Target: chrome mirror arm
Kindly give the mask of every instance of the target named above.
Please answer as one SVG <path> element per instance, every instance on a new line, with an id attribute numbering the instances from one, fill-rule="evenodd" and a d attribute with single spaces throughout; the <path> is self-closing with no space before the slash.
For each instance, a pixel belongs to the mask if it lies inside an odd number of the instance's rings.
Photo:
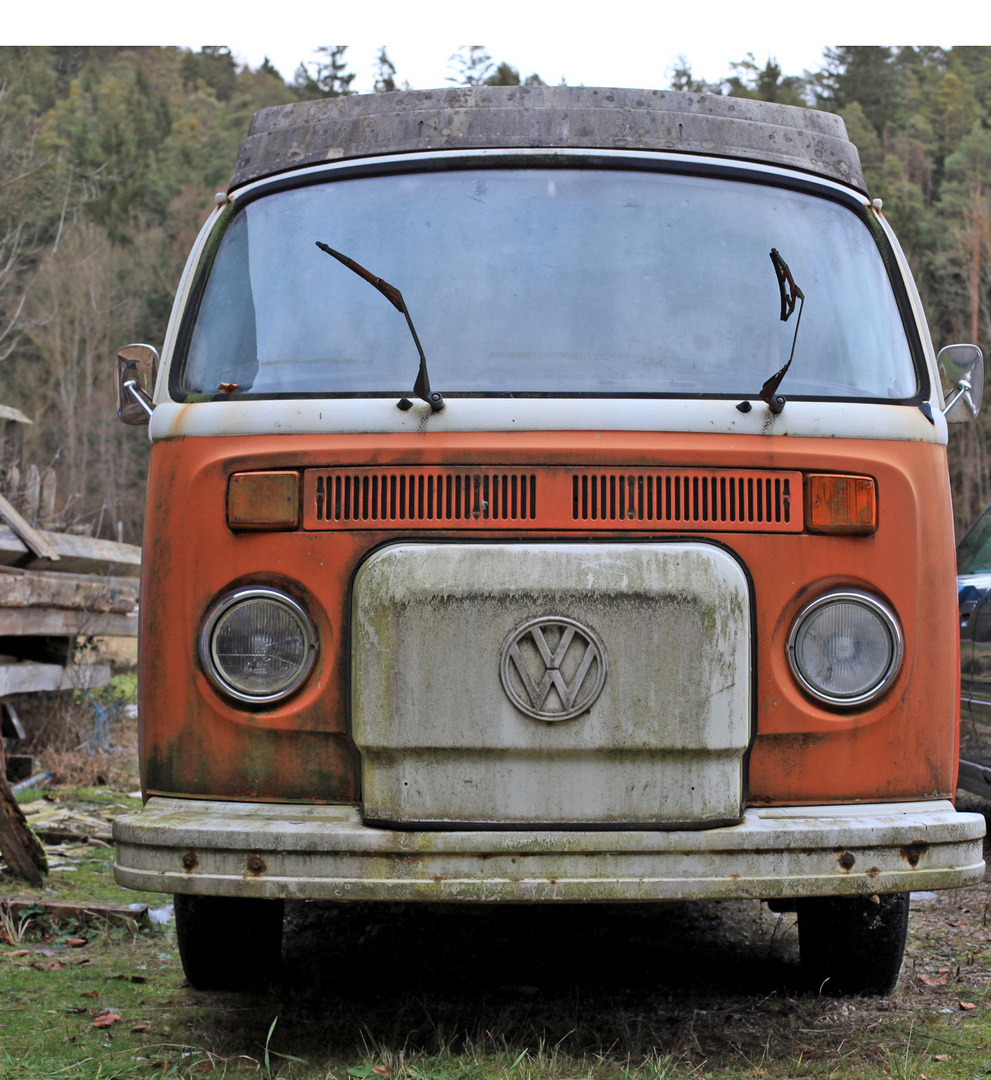
<path id="1" fill-rule="evenodd" d="M 154 410 L 154 403 L 149 391 L 153 390 L 158 373 L 159 355 L 153 346 L 135 343 L 123 347 L 117 351 L 114 364 L 114 393 L 117 416 L 122 422 L 133 425 L 147 425 Z"/>
<path id="2" fill-rule="evenodd" d="M 150 418 L 153 412 L 154 406 L 152 400 L 145 390 L 133 378 L 125 381 L 123 384 L 124 389 L 130 393 L 134 399 Z"/>

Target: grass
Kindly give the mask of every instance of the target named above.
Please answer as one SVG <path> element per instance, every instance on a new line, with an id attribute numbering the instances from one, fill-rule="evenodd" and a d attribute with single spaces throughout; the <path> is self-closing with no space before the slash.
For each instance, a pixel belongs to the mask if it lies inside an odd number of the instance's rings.
<path id="1" fill-rule="evenodd" d="M 59 924 L 40 916 L 6 928 L 11 942 L 0 946 L 0 1080 L 191 1080 L 202 1076 L 302 1080 L 863 1080 L 972 1080 L 991 1077 L 991 888 L 986 884 L 915 907 L 905 967 L 895 996 L 879 1000 L 831 1000 L 804 995 L 798 981 L 794 919 L 773 915 L 756 902 L 721 905 L 692 904 L 655 910 L 495 908 L 452 911 L 379 905 L 290 905 L 286 936 L 287 969 L 280 984 L 259 995 L 210 994 L 194 991 L 184 982 L 171 925 L 132 933 L 90 918 Z M 111 849 L 93 845 L 75 858 L 76 871 L 54 871 L 39 899 L 165 904 L 169 897 L 120 890 L 111 879 Z M 60 789 L 56 794 L 67 804 L 126 811 L 136 804 L 123 792 L 99 788 Z M 21 893 L 15 883 L 2 879 L 0 898 Z"/>
<path id="2" fill-rule="evenodd" d="M 190 1079 L 205 1075 L 320 1080 L 726 1080 L 741 1078 L 965 1080 L 991 1075 L 991 1012 L 979 969 L 920 994 L 910 963 L 895 997 L 881 1001 L 833 1000 L 804 996 L 793 987 L 790 947 L 768 956 L 766 915 L 754 910 L 728 928 L 702 904 L 645 922 L 603 911 L 590 928 L 580 913 L 564 913 L 560 925 L 526 911 L 460 915 L 356 905 L 345 910 L 302 904 L 292 910 L 287 931 L 288 971 L 279 986 L 254 995 L 198 993 L 184 984 L 171 927 L 133 934 L 109 926 L 33 927 L 19 949 L 0 949 L 0 1077 L 21 1080 Z M 93 1026 L 107 1011 L 120 1018 L 104 1028 Z M 69 934 L 85 936 L 86 945 L 69 945 Z M 976 1003 L 972 1012 L 959 1009 L 960 999 Z"/>

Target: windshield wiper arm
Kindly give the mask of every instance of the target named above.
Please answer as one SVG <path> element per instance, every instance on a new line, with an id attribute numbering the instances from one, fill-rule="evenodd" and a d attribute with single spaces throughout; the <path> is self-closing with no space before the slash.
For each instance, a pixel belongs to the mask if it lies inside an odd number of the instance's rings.
<path id="1" fill-rule="evenodd" d="M 778 387 L 790 367 L 794 354 L 801 317 L 804 306 L 804 294 L 795 282 L 789 267 L 776 249 L 772 247 L 770 254 L 777 278 L 781 302 L 780 319 L 786 322 L 794 312 L 798 300 L 798 312 L 790 355 L 786 364 L 767 380 L 762 386 L 759 397 L 767 403 L 771 412 L 776 414 L 781 412 L 786 402 L 785 396 L 777 394 Z"/>
<path id="2" fill-rule="evenodd" d="M 440 412 L 446 405 L 440 392 L 431 392 L 425 355 L 402 295 L 399 289 L 382 279 L 376 276 L 353 260 L 320 241 L 316 241 L 316 246 L 336 259 L 370 284 L 386 297 L 405 317 L 419 355 L 419 371 L 413 387 L 414 395 L 429 404 L 434 412 Z M 399 403 L 400 408 L 408 409 L 411 405 L 406 398 L 402 398 Z"/>

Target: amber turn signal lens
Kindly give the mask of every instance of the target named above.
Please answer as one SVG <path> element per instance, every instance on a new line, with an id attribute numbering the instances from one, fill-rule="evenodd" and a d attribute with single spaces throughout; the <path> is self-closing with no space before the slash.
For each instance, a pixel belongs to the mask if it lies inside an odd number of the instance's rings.
<path id="1" fill-rule="evenodd" d="M 229 483 L 227 505 L 227 521 L 231 530 L 267 530 L 274 531 L 298 528 L 300 507 L 299 474 L 293 471 L 257 471 L 232 474 Z"/>
<path id="2" fill-rule="evenodd" d="M 869 477 L 835 474 L 809 474 L 806 480 L 807 514 L 807 527 L 810 532 L 855 535 L 866 535 L 875 533 L 877 525 L 876 494 L 874 480 Z"/>

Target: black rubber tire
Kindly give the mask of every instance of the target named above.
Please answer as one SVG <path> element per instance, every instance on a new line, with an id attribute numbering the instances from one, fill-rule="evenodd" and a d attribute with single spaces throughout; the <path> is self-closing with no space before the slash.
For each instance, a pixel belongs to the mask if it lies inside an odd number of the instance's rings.
<path id="1" fill-rule="evenodd" d="M 174 908 L 179 953 L 186 979 L 195 989 L 249 991 L 268 985 L 278 976 L 281 963 L 283 916 L 284 902 L 279 900 L 188 895 L 175 895 Z"/>
<path id="2" fill-rule="evenodd" d="M 908 925 L 909 896 L 906 892 L 869 897 L 837 897 L 803 900 L 797 904 L 800 951 L 803 973 L 812 992 L 832 996 L 862 996 L 887 994 L 894 988 L 902 963 Z"/>

